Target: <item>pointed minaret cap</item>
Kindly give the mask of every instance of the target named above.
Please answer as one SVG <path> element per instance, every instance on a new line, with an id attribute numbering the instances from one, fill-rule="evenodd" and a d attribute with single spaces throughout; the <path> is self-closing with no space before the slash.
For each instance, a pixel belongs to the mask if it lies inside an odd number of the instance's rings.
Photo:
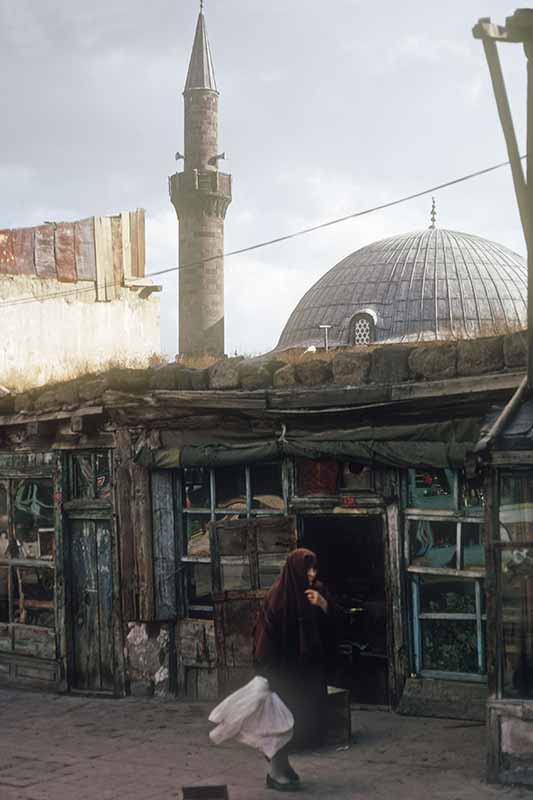
<path id="1" fill-rule="evenodd" d="M 195 35 L 192 53 L 185 86 L 185 91 L 193 89 L 205 89 L 217 92 L 216 81 L 203 10 L 203 0 L 201 0 L 200 9 Z"/>

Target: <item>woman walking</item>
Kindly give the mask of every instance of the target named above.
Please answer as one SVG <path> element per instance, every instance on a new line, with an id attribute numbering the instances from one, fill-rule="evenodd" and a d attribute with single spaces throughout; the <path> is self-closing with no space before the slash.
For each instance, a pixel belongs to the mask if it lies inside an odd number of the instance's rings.
<path id="1" fill-rule="evenodd" d="M 317 579 L 317 557 L 312 551 L 301 548 L 290 553 L 281 575 L 272 586 L 266 598 L 255 628 L 254 656 L 256 673 L 268 679 L 271 691 L 276 692 L 293 714 L 295 722 L 293 739 L 272 758 L 266 786 L 281 791 L 293 791 L 298 788 L 299 778 L 290 764 L 288 756 L 295 749 L 318 746 L 322 741 L 324 733 L 325 706 L 327 697 L 326 670 L 327 655 L 334 646 L 333 606 L 326 589 Z"/>

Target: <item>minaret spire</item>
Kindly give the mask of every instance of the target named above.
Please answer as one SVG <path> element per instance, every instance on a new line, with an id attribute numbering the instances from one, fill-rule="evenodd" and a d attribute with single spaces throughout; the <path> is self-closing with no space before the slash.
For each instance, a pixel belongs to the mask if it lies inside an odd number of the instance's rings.
<path id="1" fill-rule="evenodd" d="M 184 92 L 184 171 L 170 177 L 170 195 L 179 220 L 179 352 L 183 354 L 224 354 L 224 219 L 232 198 L 231 176 L 218 171 L 218 162 L 225 157 L 218 149 L 218 105 L 219 97 L 203 8 L 203 0 L 200 0 L 200 8 Z"/>

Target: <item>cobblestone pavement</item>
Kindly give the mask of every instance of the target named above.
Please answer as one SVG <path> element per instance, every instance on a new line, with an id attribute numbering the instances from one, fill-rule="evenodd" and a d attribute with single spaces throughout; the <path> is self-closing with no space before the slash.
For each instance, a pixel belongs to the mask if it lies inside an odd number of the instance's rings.
<path id="1" fill-rule="evenodd" d="M 0 736 L 0 800 L 168 800 L 180 798 L 182 785 L 228 784 L 230 800 L 273 800 L 277 793 L 264 788 L 265 762 L 261 755 L 245 747 L 233 744 L 216 748 L 208 743 L 207 705 L 169 701 L 130 699 L 110 700 L 0 690 L 1 731 Z M 294 763 L 302 778 L 302 788 L 297 797 L 343 800 L 418 800 L 478 800 L 532 798 L 526 789 L 489 786 L 483 782 L 485 727 L 473 723 L 400 717 L 381 711 L 353 711 L 354 742 L 349 749 L 319 751 L 294 757 Z"/>

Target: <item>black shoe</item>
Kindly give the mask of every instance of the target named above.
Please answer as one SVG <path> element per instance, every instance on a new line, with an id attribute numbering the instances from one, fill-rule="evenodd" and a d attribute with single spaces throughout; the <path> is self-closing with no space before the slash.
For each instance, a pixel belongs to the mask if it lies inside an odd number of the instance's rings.
<path id="1" fill-rule="evenodd" d="M 289 777 L 290 781 L 294 783 L 298 783 L 300 780 L 300 778 L 297 772 L 290 766 L 289 767 L 287 771 L 287 776 Z"/>
<path id="2" fill-rule="evenodd" d="M 268 774 L 267 773 L 266 780 L 266 784 L 267 788 L 273 789 L 277 791 L 284 792 L 293 792 L 299 790 L 299 784 L 293 781 L 288 783 L 283 783 L 277 781 Z"/>

